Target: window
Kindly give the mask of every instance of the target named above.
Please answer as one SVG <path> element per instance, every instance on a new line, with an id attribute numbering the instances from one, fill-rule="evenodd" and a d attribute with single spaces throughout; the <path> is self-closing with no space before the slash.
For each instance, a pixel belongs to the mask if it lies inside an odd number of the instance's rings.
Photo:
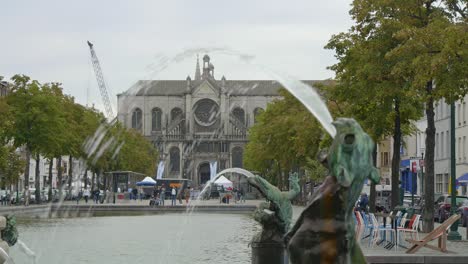
<path id="1" fill-rule="evenodd" d="M 458 122 L 459 127 L 461 124 L 461 104 L 458 104 L 457 115 L 458 113 L 458 120 L 457 118 Z"/>
<path id="2" fill-rule="evenodd" d="M 173 172 L 179 172 L 180 170 L 180 153 L 179 148 L 175 147 L 172 147 L 170 150 L 170 171 Z"/>
<path id="3" fill-rule="evenodd" d="M 161 109 L 157 108 L 153 108 L 152 113 L 152 131 L 161 131 L 162 127 L 162 113 Z"/>
<path id="4" fill-rule="evenodd" d="M 459 137 L 458 140 L 458 159 L 461 160 L 461 147 L 462 149 L 461 143 L 462 143 L 461 141 L 461 137 Z"/>
<path id="5" fill-rule="evenodd" d="M 440 105 L 440 119 L 441 119 L 445 117 L 444 114 L 444 102 L 445 101 L 441 100 Z"/>
<path id="6" fill-rule="evenodd" d="M 132 128 L 137 130 L 141 130 L 142 128 L 142 113 L 141 109 L 137 108 L 133 111 L 132 116 Z"/>
<path id="7" fill-rule="evenodd" d="M 441 147 L 440 145 L 441 158 L 445 158 L 444 140 L 445 136 L 444 138 L 444 132 L 441 132 L 440 143 Z"/>
<path id="8" fill-rule="evenodd" d="M 243 124 L 245 124 L 245 113 L 243 109 L 239 107 L 236 107 L 233 111 L 232 113 L 237 119 L 239 121 Z"/>
<path id="9" fill-rule="evenodd" d="M 466 136 L 463 136 L 463 159 L 465 162 L 466 158 Z"/>
<path id="10" fill-rule="evenodd" d="M 258 107 L 259 108 L 255 108 L 254 113 L 254 123 L 257 123 L 257 119 L 258 115 L 264 111 L 263 109 Z"/>
<path id="11" fill-rule="evenodd" d="M 446 132 L 446 142 L 447 156 L 445 157 L 449 158 L 451 156 L 450 141 L 450 135 L 448 129 Z"/>
<path id="12" fill-rule="evenodd" d="M 383 152 L 383 167 L 388 167 L 389 165 L 389 153 L 387 152 Z"/>
<path id="13" fill-rule="evenodd" d="M 232 151 L 232 167 L 237 168 L 243 168 L 243 151 L 241 147 L 234 147 Z"/>
<path id="14" fill-rule="evenodd" d="M 435 158 L 437 159 L 439 156 L 439 135 L 440 134 L 436 133 L 435 144 Z"/>
<path id="15" fill-rule="evenodd" d="M 466 124 L 466 105 L 464 101 L 463 103 L 463 110 L 462 108 L 463 112 L 462 114 L 463 116 L 463 124 Z"/>
<path id="16" fill-rule="evenodd" d="M 443 191 L 443 183 L 442 174 L 436 174 L 436 183 L 435 181 L 436 187 L 436 193 L 442 193 Z"/>
<path id="17" fill-rule="evenodd" d="M 172 121 L 179 117 L 179 116 L 182 117 L 182 110 L 179 108 L 173 108 L 171 111 L 171 121 Z"/>

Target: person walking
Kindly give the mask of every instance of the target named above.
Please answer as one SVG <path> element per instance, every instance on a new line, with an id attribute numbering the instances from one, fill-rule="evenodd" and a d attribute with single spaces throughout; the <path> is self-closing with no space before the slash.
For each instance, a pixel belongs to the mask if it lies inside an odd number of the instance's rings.
<path id="1" fill-rule="evenodd" d="M 359 204 L 359 209 L 364 212 L 367 212 L 368 200 L 368 198 L 366 193 L 362 193 L 361 196 Z"/>
<path id="2" fill-rule="evenodd" d="M 100 193 L 99 189 L 96 189 L 94 192 L 94 200 L 95 204 L 98 204 L 99 203 L 99 199 Z"/>
<path id="3" fill-rule="evenodd" d="M 172 187 L 171 194 L 171 205 L 174 206 L 176 205 L 176 191 L 174 187 Z"/>
<path id="4" fill-rule="evenodd" d="M 84 194 L 85 203 L 87 204 L 88 202 L 88 198 L 89 200 L 90 193 L 89 189 L 85 189 Z"/>
<path id="5" fill-rule="evenodd" d="M 78 193 L 76 200 L 77 205 L 78 205 L 80 200 L 83 195 L 83 192 L 80 190 Z"/>
<path id="6" fill-rule="evenodd" d="M 165 200 L 165 195 L 166 189 L 164 183 L 161 187 L 160 194 L 160 202 L 162 206 L 164 206 Z"/>

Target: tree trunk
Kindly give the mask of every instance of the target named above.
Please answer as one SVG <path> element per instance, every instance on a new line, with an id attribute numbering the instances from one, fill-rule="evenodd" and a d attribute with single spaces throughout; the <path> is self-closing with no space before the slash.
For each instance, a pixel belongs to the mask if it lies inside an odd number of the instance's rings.
<path id="1" fill-rule="evenodd" d="M 27 186 L 29 186 L 29 182 L 30 170 L 29 172 L 30 166 L 30 154 L 31 156 L 30 148 L 28 147 L 26 147 L 26 162 L 24 176 L 24 187 Z M 17 186 L 17 189 L 19 189 L 19 186 Z"/>
<path id="2" fill-rule="evenodd" d="M 88 177 L 87 179 L 88 168 L 85 169 L 84 178 L 84 185 L 85 191 L 88 187 Z"/>
<path id="3" fill-rule="evenodd" d="M 51 202 L 53 201 L 53 194 L 52 190 L 53 174 L 52 172 L 53 168 L 53 158 L 51 158 L 49 164 L 49 169 L 48 184 L 49 188 L 48 193 L 48 201 Z"/>
<path id="4" fill-rule="evenodd" d="M 428 98 L 426 104 L 427 127 L 426 131 L 425 152 L 425 157 L 424 163 L 425 167 L 424 180 L 424 202 L 423 225 L 423 232 L 427 233 L 433 230 L 434 226 L 433 218 L 434 212 L 434 163 L 435 141 L 435 135 L 436 131 L 434 119 L 434 100 L 432 96 L 432 92 L 433 88 L 432 81 L 429 81 L 426 86 L 426 91 Z"/>
<path id="5" fill-rule="evenodd" d="M 395 112 L 394 129 L 393 140 L 394 138 L 393 147 L 392 167 L 391 186 L 391 209 L 395 208 L 399 204 L 400 190 L 400 163 L 401 155 L 400 157 L 401 137 L 401 125 L 399 105 L 399 99 L 395 97 L 395 106 L 394 110 Z"/>
<path id="6" fill-rule="evenodd" d="M 57 158 L 56 166 L 57 168 L 57 174 L 58 182 L 57 187 L 59 191 L 59 199 L 61 202 L 63 194 L 62 191 L 63 191 L 62 186 L 62 157 L 60 156 L 58 157 Z"/>
<path id="7" fill-rule="evenodd" d="M 36 160 L 35 177 L 35 201 L 38 205 L 41 201 L 40 192 L 40 155 L 38 154 L 36 154 Z"/>
<path id="8" fill-rule="evenodd" d="M 100 170 L 97 170 L 96 173 L 96 189 L 100 190 Z"/>
<path id="9" fill-rule="evenodd" d="M 92 175 L 91 184 L 91 191 L 94 191 L 95 187 L 95 171 L 93 170 L 91 170 Z"/>
<path id="10" fill-rule="evenodd" d="M 72 196 L 72 189 L 73 173 L 73 164 L 72 166 L 73 159 L 71 155 L 69 157 L 69 163 L 68 180 L 68 189 L 70 197 Z"/>
<path id="11" fill-rule="evenodd" d="M 376 184 L 372 181 L 370 179 L 371 186 L 370 184 L 370 189 L 369 204 L 370 212 L 375 212 L 376 202 Z M 374 167 L 377 167 L 377 161 L 376 163 L 377 153 L 377 144 L 375 144 L 373 152 L 373 161 Z"/>

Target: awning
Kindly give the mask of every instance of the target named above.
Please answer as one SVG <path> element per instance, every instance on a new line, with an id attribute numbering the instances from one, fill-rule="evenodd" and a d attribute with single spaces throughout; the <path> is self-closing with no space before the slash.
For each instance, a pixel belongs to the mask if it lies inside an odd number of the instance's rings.
<path id="1" fill-rule="evenodd" d="M 468 173 L 466 173 L 461 176 L 457 178 L 457 181 L 460 183 L 468 183 Z"/>
<path id="2" fill-rule="evenodd" d="M 138 182 L 135 184 L 138 186 L 152 186 L 156 185 L 156 181 L 153 179 L 149 177 L 146 177 L 142 180 L 144 181 Z"/>

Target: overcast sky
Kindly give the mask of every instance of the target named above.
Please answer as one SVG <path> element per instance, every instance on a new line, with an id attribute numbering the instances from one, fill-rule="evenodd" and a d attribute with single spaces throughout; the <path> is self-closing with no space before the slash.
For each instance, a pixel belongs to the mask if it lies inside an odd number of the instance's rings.
<path id="1" fill-rule="evenodd" d="M 87 39 L 93 43 L 112 97 L 128 88 L 139 79 L 184 79 L 189 75 L 193 78 L 195 67 L 196 55 L 190 54 L 161 71 L 154 70 L 161 62 L 189 49 L 205 48 L 214 50 L 224 48 L 255 56 L 254 62 L 302 79 L 324 79 L 333 77 L 333 73 L 325 68 L 335 62 L 333 52 L 323 48 L 332 35 L 347 30 L 351 25 L 349 14 L 351 0 L 305 1 L 287 0 L 242 0 L 230 1 L 226 0 L 146 1 L 89 0 L 71 1 L 56 0 L 26 1 L 17 0 L 2 2 L 0 53 L 0 75 L 8 78 L 17 73 L 25 74 L 42 82 L 62 82 L 66 93 L 73 95 L 79 103 L 102 105 L 92 67 Z M 214 51 L 209 53 L 215 68 L 215 77 L 219 80 L 223 74 L 228 79 L 268 79 L 267 75 L 231 56 Z"/>

